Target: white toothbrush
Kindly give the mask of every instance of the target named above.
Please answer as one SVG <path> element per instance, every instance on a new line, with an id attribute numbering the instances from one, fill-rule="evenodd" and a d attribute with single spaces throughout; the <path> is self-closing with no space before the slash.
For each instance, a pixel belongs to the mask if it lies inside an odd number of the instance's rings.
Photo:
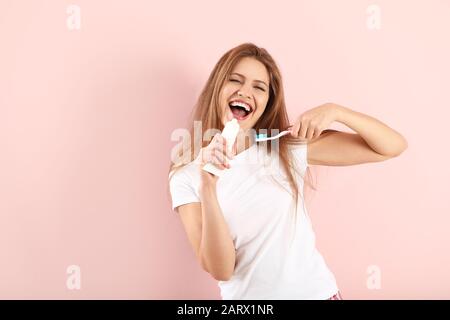
<path id="1" fill-rule="evenodd" d="M 267 137 L 267 134 L 257 134 L 256 137 L 255 141 L 257 142 L 261 142 L 270 140 L 277 139 L 290 133 L 292 132 L 288 130 L 285 130 L 276 135 L 271 137 Z"/>

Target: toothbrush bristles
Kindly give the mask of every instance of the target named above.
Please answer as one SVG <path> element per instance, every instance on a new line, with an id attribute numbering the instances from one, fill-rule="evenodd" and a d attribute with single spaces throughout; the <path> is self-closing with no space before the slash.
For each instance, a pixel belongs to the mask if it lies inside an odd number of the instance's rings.
<path id="1" fill-rule="evenodd" d="M 265 134 L 258 134 L 256 138 L 256 141 L 259 142 L 271 140 L 279 138 L 291 132 L 287 130 L 286 131 L 282 131 L 282 132 L 272 137 L 267 137 L 267 135 Z"/>

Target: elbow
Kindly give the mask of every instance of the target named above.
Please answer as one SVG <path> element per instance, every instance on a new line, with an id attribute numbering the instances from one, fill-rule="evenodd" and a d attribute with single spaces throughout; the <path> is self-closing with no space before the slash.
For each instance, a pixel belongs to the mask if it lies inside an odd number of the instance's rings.
<path id="1" fill-rule="evenodd" d="M 408 143 L 407 140 L 402 137 L 402 142 L 400 143 L 399 144 L 397 148 L 388 154 L 384 154 L 389 158 L 392 158 L 400 156 L 408 147 Z"/>
<path id="2" fill-rule="evenodd" d="M 405 151 L 408 147 L 408 143 L 406 139 L 402 136 L 401 139 L 402 137 L 401 141 L 398 154 L 399 155 Z"/>
<path id="3" fill-rule="evenodd" d="M 234 273 L 235 264 L 235 260 L 233 259 L 232 263 L 231 260 L 229 264 L 227 267 L 223 266 L 222 267 L 217 269 L 218 270 L 210 270 L 209 274 L 210 273 L 216 281 L 227 281 L 231 279 Z"/>
<path id="4" fill-rule="evenodd" d="M 220 281 L 226 281 L 230 280 L 233 274 L 232 272 L 229 272 L 225 273 L 210 273 L 215 280 Z"/>
<path id="5" fill-rule="evenodd" d="M 406 139 L 404 139 L 403 148 L 402 152 L 406 150 L 408 147 L 408 143 Z"/>
<path id="6" fill-rule="evenodd" d="M 199 261 L 201 266 L 203 270 L 209 273 L 210 273 L 209 268 L 208 268 L 206 263 L 202 256 L 199 256 Z"/>
<path id="7" fill-rule="evenodd" d="M 203 269 L 209 273 L 215 280 L 220 281 L 226 281 L 230 280 L 233 275 L 234 271 L 234 268 L 226 268 L 229 270 L 225 270 L 222 268 L 207 268 L 206 265 L 203 265 Z"/>
<path id="8" fill-rule="evenodd" d="M 230 280 L 233 275 L 234 271 L 234 260 L 231 267 L 231 263 L 229 268 L 223 268 L 222 266 L 218 268 L 213 266 L 208 266 L 208 264 L 202 256 L 200 258 L 200 262 L 203 269 L 204 270 L 210 274 L 215 280 L 220 281 L 226 281 Z"/>
<path id="9" fill-rule="evenodd" d="M 397 152 L 394 153 L 393 157 L 396 157 L 400 155 L 408 148 L 408 144 L 407 140 L 403 138 L 403 140 L 400 147 L 398 148 Z"/>
<path id="10" fill-rule="evenodd" d="M 401 151 L 400 153 L 401 153 L 407 149 L 408 147 L 408 142 L 405 137 L 402 136 L 402 138 L 401 149 L 400 147 Z"/>

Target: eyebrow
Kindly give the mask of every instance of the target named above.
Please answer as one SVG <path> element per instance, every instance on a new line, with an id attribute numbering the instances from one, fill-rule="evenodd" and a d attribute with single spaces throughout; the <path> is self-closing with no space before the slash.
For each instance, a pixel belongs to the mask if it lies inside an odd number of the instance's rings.
<path id="1" fill-rule="evenodd" d="M 229 74 L 231 75 L 235 74 L 244 78 L 245 78 L 245 76 L 239 73 L 234 72 L 234 73 Z M 255 80 L 253 81 L 262 83 L 268 87 L 269 87 L 264 81 L 260 80 Z"/>

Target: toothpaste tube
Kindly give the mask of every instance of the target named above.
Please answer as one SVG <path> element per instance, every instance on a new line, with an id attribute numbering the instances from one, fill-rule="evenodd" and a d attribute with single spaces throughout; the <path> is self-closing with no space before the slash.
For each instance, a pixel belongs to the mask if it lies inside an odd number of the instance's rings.
<path id="1" fill-rule="evenodd" d="M 239 122 L 238 124 L 237 119 L 233 118 L 232 120 L 227 122 L 221 134 L 224 138 L 225 138 L 228 151 L 231 152 L 236 139 L 238 133 L 240 129 Z M 224 169 L 220 169 L 214 165 L 210 163 L 207 163 L 202 169 L 213 174 L 220 177 L 223 173 Z"/>

